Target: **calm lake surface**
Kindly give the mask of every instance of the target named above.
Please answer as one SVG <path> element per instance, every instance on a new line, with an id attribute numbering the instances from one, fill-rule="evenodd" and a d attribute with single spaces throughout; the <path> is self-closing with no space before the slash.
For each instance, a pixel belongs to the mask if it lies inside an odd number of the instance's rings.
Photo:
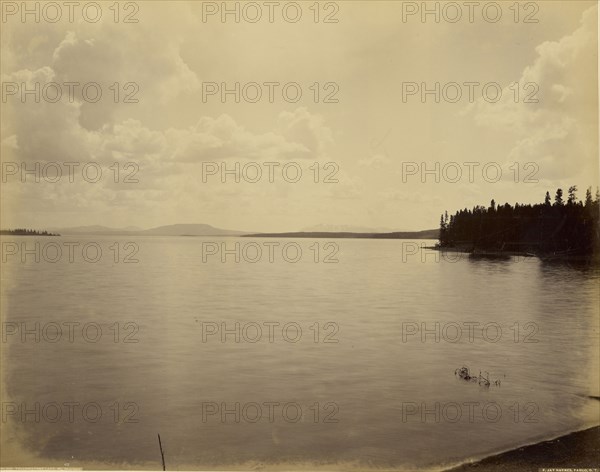
<path id="1" fill-rule="evenodd" d="M 10 255 L 2 270 L 2 356 L 3 396 L 2 441 L 4 466 L 50 465 L 109 468 L 161 468 L 157 436 L 160 432 L 168 470 L 271 467 L 432 469 L 516 447 L 599 423 L 598 401 L 587 397 L 599 395 L 599 271 L 571 264 L 550 264 L 537 259 L 473 260 L 463 255 L 443 257 L 431 251 L 413 251 L 424 241 L 380 240 L 295 240 L 177 237 L 3 237 L 2 241 L 44 248 L 39 262 Z M 501 382 L 488 388 L 457 378 L 455 370 L 463 365 Z M 87 243 L 97 243 L 104 251 L 97 264 L 84 261 L 80 247 Z M 240 263 L 231 255 L 221 262 L 221 242 L 231 249 L 241 243 Z M 71 264 L 65 242 L 78 242 Z M 53 264 L 56 253 L 50 242 L 63 246 L 63 255 Z M 125 256 L 140 262 L 123 263 Z M 266 243 L 273 244 L 272 260 Z"/>

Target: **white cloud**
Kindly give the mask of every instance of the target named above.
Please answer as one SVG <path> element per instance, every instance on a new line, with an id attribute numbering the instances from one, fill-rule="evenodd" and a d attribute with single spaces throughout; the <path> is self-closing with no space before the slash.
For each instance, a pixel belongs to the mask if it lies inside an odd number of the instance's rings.
<path id="1" fill-rule="evenodd" d="M 303 147 L 302 151 L 306 154 L 308 158 L 324 153 L 329 145 L 333 143 L 333 136 L 331 130 L 325 125 L 323 116 L 312 114 L 304 107 L 300 107 L 292 112 L 282 112 L 279 116 L 279 129 L 282 136 L 291 141 L 299 144 Z"/>
<path id="2" fill-rule="evenodd" d="M 598 143 L 597 89 L 596 70 L 590 75 L 590 63 L 597 61 L 596 37 L 597 33 L 597 7 L 593 7 L 584 12 L 579 29 L 557 41 L 545 41 L 536 48 L 537 56 L 532 64 L 524 69 L 518 80 L 520 95 L 516 101 L 514 88 L 504 87 L 501 101 L 489 104 L 482 98 L 467 108 L 466 113 L 473 115 L 477 124 L 495 131 L 499 136 L 503 135 L 516 143 L 507 155 L 507 161 L 536 162 L 540 165 L 540 176 L 550 180 L 598 175 Z M 529 94 L 534 92 L 534 86 L 528 83 L 536 84 L 539 90 L 535 95 L 539 103 L 523 103 Z"/>
<path id="3" fill-rule="evenodd" d="M 212 161 L 226 159 L 251 160 L 285 160 L 291 158 L 318 158 L 316 154 L 308 152 L 304 143 L 291 141 L 280 134 L 271 132 L 255 134 L 247 130 L 228 115 L 223 114 L 216 118 L 202 117 L 195 126 L 185 129 L 169 129 L 165 133 L 169 146 L 173 151 L 167 158 L 177 161 L 188 162 Z"/>

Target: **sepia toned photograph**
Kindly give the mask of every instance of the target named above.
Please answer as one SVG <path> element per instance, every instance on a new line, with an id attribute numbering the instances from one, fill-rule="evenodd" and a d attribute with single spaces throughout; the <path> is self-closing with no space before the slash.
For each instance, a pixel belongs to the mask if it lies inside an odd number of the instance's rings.
<path id="1" fill-rule="evenodd" d="M 398 0 L 188 0 L 0 1 L 0 470 L 172 471 L 465 472 L 600 472 L 600 183 L 597 0 L 402 1 Z"/>

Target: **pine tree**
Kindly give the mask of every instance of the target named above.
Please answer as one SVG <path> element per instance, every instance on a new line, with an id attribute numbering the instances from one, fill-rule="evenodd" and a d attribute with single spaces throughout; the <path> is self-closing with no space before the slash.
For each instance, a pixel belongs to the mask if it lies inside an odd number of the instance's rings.
<path id="1" fill-rule="evenodd" d="M 568 192 L 568 199 L 567 204 L 569 205 L 573 205 L 575 204 L 577 199 L 576 194 L 577 190 L 577 186 L 573 186 L 569 187 Z"/>
<path id="2" fill-rule="evenodd" d="M 586 208 L 590 208 L 593 202 L 592 195 L 592 189 L 593 188 L 589 187 L 588 188 L 586 191 L 585 202 L 585 206 Z"/>
<path id="3" fill-rule="evenodd" d="M 564 205 L 563 198 L 563 190 L 560 188 L 558 188 L 555 195 L 555 201 L 554 205 L 557 206 L 562 206 Z"/>

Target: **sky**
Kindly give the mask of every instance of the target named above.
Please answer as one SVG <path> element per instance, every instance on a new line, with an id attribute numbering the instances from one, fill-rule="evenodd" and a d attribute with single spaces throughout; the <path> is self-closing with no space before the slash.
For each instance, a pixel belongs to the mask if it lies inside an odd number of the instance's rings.
<path id="1" fill-rule="evenodd" d="M 222 228 L 249 231 L 297 231 L 303 229 L 353 227 L 406 231 L 437 228 L 440 214 L 491 203 L 541 203 L 546 191 L 578 185 L 580 198 L 599 182 L 598 123 L 597 3 L 573 1 L 503 2 L 482 2 L 470 12 L 465 2 L 426 2 L 432 12 L 422 17 L 424 2 L 372 1 L 326 2 L 226 2 L 230 13 L 222 16 L 223 2 L 104 2 L 71 11 L 65 3 L 27 2 L 32 13 L 23 15 L 21 2 L 2 2 L 1 53 L 2 102 L 0 140 L 2 167 L 1 228 L 28 227 L 38 229 L 87 225 L 151 227 L 179 223 L 204 223 Z"/>

